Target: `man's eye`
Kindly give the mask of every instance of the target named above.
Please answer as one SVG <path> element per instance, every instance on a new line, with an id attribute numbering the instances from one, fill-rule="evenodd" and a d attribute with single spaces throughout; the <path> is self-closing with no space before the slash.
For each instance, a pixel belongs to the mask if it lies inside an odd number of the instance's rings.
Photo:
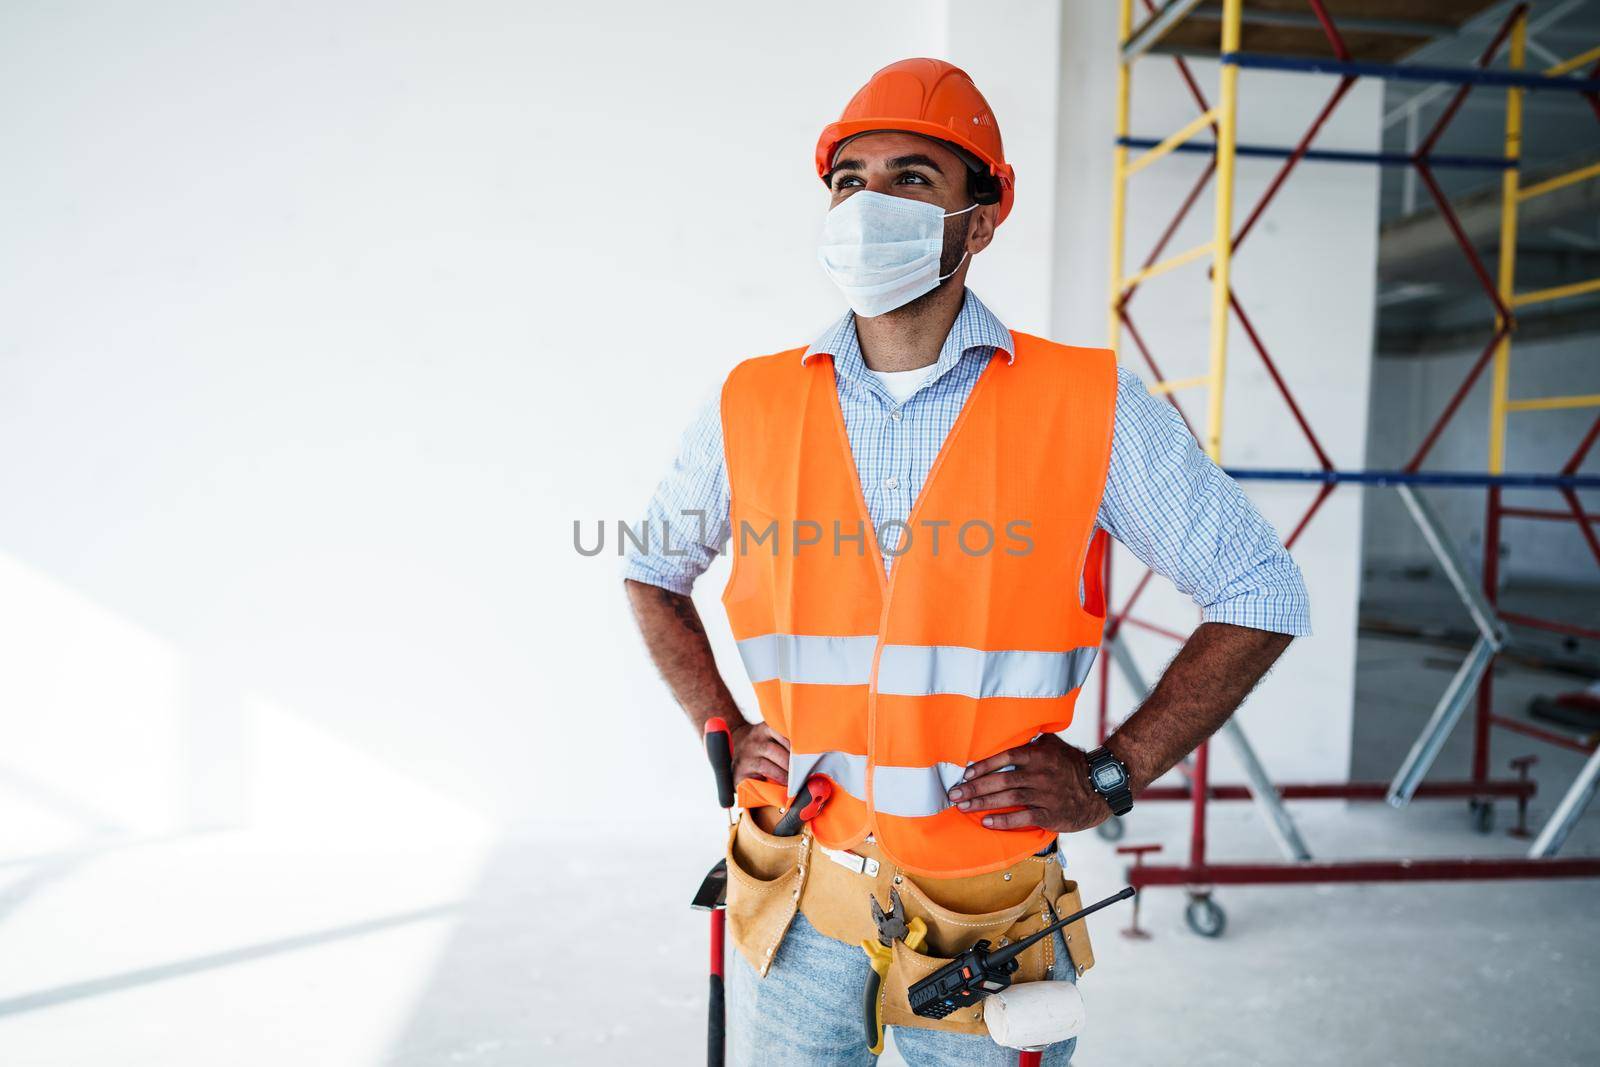
<path id="1" fill-rule="evenodd" d="M 856 177 L 847 176 L 839 179 L 834 186 L 834 190 L 836 191 L 851 187 L 860 184 L 860 179 Z"/>
<path id="2" fill-rule="evenodd" d="M 927 180 L 924 176 L 916 173 L 908 173 L 900 176 L 897 180 L 899 182 L 908 182 L 918 184 L 926 184 Z"/>

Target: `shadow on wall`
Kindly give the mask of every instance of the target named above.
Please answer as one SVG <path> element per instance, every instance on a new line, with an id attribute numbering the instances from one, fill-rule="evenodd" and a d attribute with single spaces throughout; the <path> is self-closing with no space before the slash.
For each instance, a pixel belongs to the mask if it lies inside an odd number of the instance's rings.
<path id="1" fill-rule="evenodd" d="M 0 754 L 0 791 L 8 812 L 0 826 L 0 863 L 24 862 L 15 858 L 80 856 L 121 843 L 220 828 L 357 830 L 368 840 L 483 837 L 490 829 L 487 818 L 436 789 L 418 782 L 261 694 L 247 690 L 165 641 L 12 558 L 0 554 L 0 646 L 7 650 L 7 668 L 0 676 Z"/>

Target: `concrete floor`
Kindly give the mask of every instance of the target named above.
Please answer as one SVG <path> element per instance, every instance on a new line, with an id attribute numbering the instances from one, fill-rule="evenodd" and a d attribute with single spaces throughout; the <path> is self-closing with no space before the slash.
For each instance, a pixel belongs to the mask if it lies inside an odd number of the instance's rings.
<path id="1" fill-rule="evenodd" d="M 0 1063 L 10 1067 L 129 1065 L 262 1067 L 693 1063 L 703 1062 L 705 917 L 683 907 L 720 845 L 714 817 L 636 847 L 626 890 L 620 865 L 578 828 L 478 847 L 438 844 L 377 848 L 368 843 L 223 833 L 130 843 L 96 853 L 0 859 Z M 1127 911 L 1110 912 L 1093 927 L 1099 963 L 1083 985 L 1089 1020 L 1077 1064 L 1591 1064 L 1600 1062 L 1600 884 L 1578 881 L 1391 885 L 1219 890 L 1230 924 L 1220 941 L 1201 940 L 1183 927 L 1181 891 L 1150 890 L 1143 904 L 1149 942 L 1118 937 Z M 1317 857 L 1517 854 L 1525 843 L 1471 830 L 1463 803 L 1450 800 L 1394 812 L 1381 805 L 1301 804 L 1293 809 Z M 1386 778 L 1449 675 L 1455 654 L 1409 640 L 1364 639 L 1357 773 Z M 1276 858 L 1249 804 L 1217 805 L 1211 825 L 1215 858 Z M 1578 768 L 1578 757 L 1497 732 L 1493 763 L 1530 749 L 1540 754 L 1537 823 Z M 1121 885 L 1120 863 L 1109 844 L 1087 834 L 1068 843 L 1072 871 L 1093 897 Z M 1161 841 L 1179 859 L 1186 836 L 1186 808 L 1149 804 L 1134 815 L 1126 842 Z M 1571 682 L 1513 666 L 1498 679 L 1508 707 Z M 1581 824 L 1566 852 L 1600 854 L 1600 815 Z M 1458 739 L 1441 758 L 1438 775 L 1461 773 L 1467 753 Z"/>

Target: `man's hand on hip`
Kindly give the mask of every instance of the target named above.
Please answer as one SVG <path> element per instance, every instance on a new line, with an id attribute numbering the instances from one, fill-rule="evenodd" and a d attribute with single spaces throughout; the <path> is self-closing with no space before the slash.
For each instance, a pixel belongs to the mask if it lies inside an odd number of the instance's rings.
<path id="1" fill-rule="evenodd" d="M 787 783 L 789 741 L 772 730 L 764 722 L 736 724 L 730 727 L 730 738 L 733 756 L 733 779 L 735 784 L 746 778 L 764 778 L 782 785 Z"/>
<path id="2" fill-rule="evenodd" d="M 963 782 L 949 790 L 949 796 L 963 812 L 985 812 L 1012 807 L 1022 809 L 983 816 L 984 825 L 993 829 L 1017 829 L 1037 827 L 1065 834 L 1091 829 L 1111 816 L 1109 805 L 1089 784 L 1085 754 L 1053 734 L 1045 734 L 1027 745 L 1010 749 L 973 764 L 967 771 Z"/>

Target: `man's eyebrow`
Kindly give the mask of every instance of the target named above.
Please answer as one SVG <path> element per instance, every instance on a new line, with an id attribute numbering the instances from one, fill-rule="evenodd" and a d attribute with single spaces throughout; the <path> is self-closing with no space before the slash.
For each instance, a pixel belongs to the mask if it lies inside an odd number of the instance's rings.
<path id="1" fill-rule="evenodd" d="M 888 161 L 888 166 L 892 169 L 901 169 L 914 166 L 925 166 L 942 175 L 944 171 L 933 158 L 922 154 L 912 154 L 895 158 Z"/>
<path id="2" fill-rule="evenodd" d="M 914 166 L 926 166 L 942 176 L 944 172 L 934 159 L 923 154 L 912 154 L 889 159 L 886 164 L 889 169 L 902 169 Z M 832 172 L 849 171 L 862 171 L 866 167 L 862 160 L 850 158 L 838 161 L 832 168 Z"/>

